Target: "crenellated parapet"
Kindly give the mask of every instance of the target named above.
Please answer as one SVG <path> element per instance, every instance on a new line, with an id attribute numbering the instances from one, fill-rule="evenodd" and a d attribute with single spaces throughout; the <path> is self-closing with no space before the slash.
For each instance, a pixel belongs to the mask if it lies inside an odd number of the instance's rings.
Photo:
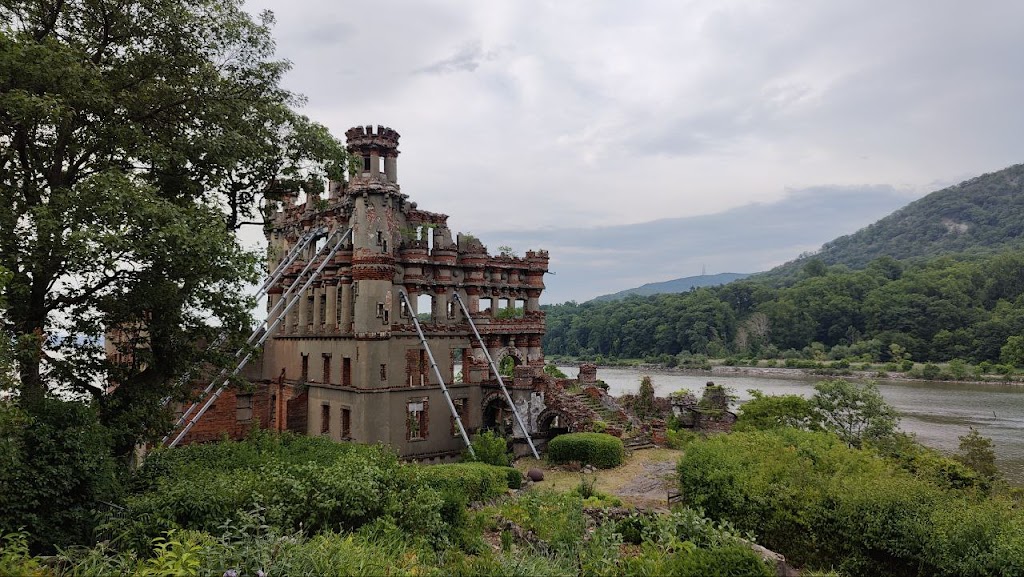
<path id="1" fill-rule="evenodd" d="M 398 153 L 397 149 L 400 136 L 398 132 L 390 128 L 379 125 L 375 128 L 371 125 L 350 128 L 345 133 L 347 146 L 350 151 L 356 150 L 360 151 L 365 150 L 393 151 L 396 156 Z"/>

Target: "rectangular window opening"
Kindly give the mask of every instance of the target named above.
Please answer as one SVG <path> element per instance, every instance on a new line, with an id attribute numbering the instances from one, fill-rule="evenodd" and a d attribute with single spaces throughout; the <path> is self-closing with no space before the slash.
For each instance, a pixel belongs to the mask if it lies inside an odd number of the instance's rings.
<path id="1" fill-rule="evenodd" d="M 323 362 L 323 383 L 327 384 L 331 382 L 331 354 L 322 354 Z"/>
<path id="2" fill-rule="evenodd" d="M 330 430 L 330 415 L 331 413 L 329 404 L 323 404 L 321 408 L 321 434 L 329 434 Z"/>
<path id="3" fill-rule="evenodd" d="M 406 434 L 407 440 L 419 440 L 426 439 L 428 434 L 427 428 L 428 424 L 427 414 L 428 406 L 428 398 L 425 397 L 417 400 L 410 400 L 407 404 L 407 429 Z"/>
<path id="4" fill-rule="evenodd" d="M 463 426 L 465 426 L 465 418 L 466 398 L 459 398 L 452 401 L 458 416 L 463 422 Z M 458 425 L 454 416 L 450 416 L 451 434 L 454 438 L 460 436 Z"/>
<path id="5" fill-rule="evenodd" d="M 342 374 L 342 385 L 347 386 L 352 386 L 351 377 L 352 367 L 351 358 L 347 357 L 343 357 Z"/>
<path id="6" fill-rule="evenodd" d="M 348 408 L 341 408 L 341 437 L 344 439 L 351 439 L 351 410 Z"/>
<path id="7" fill-rule="evenodd" d="M 309 377 L 309 355 L 304 352 L 301 356 L 301 381 L 308 381 Z"/>

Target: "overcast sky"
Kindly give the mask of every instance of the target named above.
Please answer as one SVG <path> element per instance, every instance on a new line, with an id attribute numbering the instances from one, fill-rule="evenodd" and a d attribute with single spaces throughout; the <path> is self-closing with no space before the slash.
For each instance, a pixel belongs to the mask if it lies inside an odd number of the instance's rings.
<path id="1" fill-rule="evenodd" d="M 449 214 L 452 228 L 479 236 L 492 249 L 508 239 L 518 250 L 543 246 L 553 252 L 546 301 L 580 300 L 650 282 L 708 272 L 756 272 L 784 262 L 841 234 L 848 234 L 931 190 L 1024 161 L 1024 1 L 742 1 L 716 0 L 639 2 L 556 1 L 346 2 L 334 0 L 257 0 L 246 6 L 275 11 L 278 55 L 294 63 L 285 86 L 309 97 L 304 112 L 340 137 L 349 126 L 381 123 L 401 132 L 398 173 L 403 192 L 425 209 Z M 642 251 L 611 232 L 650 231 Z M 701 242 L 711 230 L 736 242 Z"/>

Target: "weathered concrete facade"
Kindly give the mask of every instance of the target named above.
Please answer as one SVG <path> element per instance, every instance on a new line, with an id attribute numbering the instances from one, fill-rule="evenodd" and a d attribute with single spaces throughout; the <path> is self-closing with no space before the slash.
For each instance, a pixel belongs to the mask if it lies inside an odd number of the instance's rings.
<path id="1" fill-rule="evenodd" d="M 469 433 L 483 427 L 504 425 L 507 408 L 478 343 L 453 293 L 460 294 L 496 363 L 509 356 L 515 364 L 514 378 L 505 379 L 517 404 L 526 409 L 543 400 L 531 394 L 542 379 L 544 316 L 538 304 L 549 262 L 546 251 L 530 251 L 522 258 L 508 255 L 492 256 L 474 236 L 452 234 L 447 225 L 447 215 L 422 210 L 401 191 L 397 181 L 398 133 L 386 127 L 355 127 L 346 132 L 347 144 L 358 169 L 346 183 L 331 182 L 327 195 L 310 195 L 300 204 L 293 195 L 282 199 L 267 228 L 269 270 L 274 270 L 303 234 L 317 227 L 342 231 L 352 228 L 352 235 L 265 344 L 258 374 L 249 373 L 260 389 L 280 388 L 273 401 L 279 404 L 305 399 L 305 433 L 341 440 L 389 443 L 405 458 L 426 459 L 458 453 L 465 447 L 413 326 L 412 316 L 418 314 L 431 350 Z M 269 312 L 292 284 L 305 282 L 297 276 L 318 250 L 310 245 L 268 294 Z M 284 415 L 281 409 L 266 405 L 270 395 L 257 391 L 259 426 L 267 427 L 269 415 Z M 185 441 L 198 440 L 213 423 L 227 418 L 206 416 Z M 275 429 L 294 429 L 303 418 L 292 414 L 288 419 L 275 416 Z M 404 289 L 413 305 L 407 308 L 399 296 Z M 219 422 L 221 431 L 238 428 Z M 231 405 L 227 396 L 217 404 Z"/>

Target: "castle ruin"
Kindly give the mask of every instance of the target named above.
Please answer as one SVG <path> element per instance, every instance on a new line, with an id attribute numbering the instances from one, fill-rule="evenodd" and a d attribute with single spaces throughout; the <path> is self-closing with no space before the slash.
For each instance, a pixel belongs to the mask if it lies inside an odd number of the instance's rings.
<path id="1" fill-rule="evenodd" d="M 544 358 L 540 343 L 546 327 L 539 303 L 548 266 L 547 251 L 528 251 L 523 258 L 509 254 L 491 255 L 479 240 L 469 235 L 453 235 L 447 224 L 448 215 L 422 210 L 401 191 L 397 178 L 399 133 L 387 127 L 354 127 L 346 132 L 348 150 L 356 168 L 347 182 L 330 182 L 326 194 L 309 194 L 301 204 L 294 193 L 268 203 L 272 212 L 266 230 L 268 245 L 268 271 L 275 271 L 289 253 L 298 255 L 268 290 L 268 311 L 281 315 L 282 301 L 305 282 L 303 274 L 320 254 L 319 248 L 337 238 L 329 235 L 294 252 L 315 231 L 351 231 L 297 302 L 279 321 L 263 345 L 261 358 L 248 365 L 245 376 L 256 385 L 252 393 L 229 388 L 185 436 L 185 442 L 213 440 L 224 433 L 240 437 L 254 426 L 367 443 L 388 443 L 404 458 L 422 460 L 450 457 L 466 448 L 451 410 L 455 409 L 468 433 L 492 427 L 522 439 L 525 431 L 509 418 L 509 407 L 456 296 L 463 302 L 495 363 L 513 363 L 513 376 L 504 381 L 529 430 L 538 430 L 537 415 L 543 411 Z M 449 406 L 412 321 L 417 317 L 452 402 Z"/>

